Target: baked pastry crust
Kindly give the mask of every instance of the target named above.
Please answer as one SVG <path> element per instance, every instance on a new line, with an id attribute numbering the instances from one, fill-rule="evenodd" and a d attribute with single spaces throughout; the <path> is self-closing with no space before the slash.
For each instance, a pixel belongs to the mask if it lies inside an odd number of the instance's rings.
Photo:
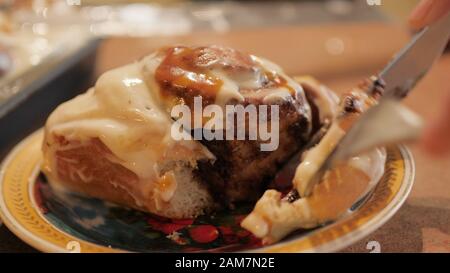
<path id="1" fill-rule="evenodd" d="M 212 46 L 195 48 L 180 47 L 164 48 L 132 64 L 105 73 L 88 92 L 58 107 L 50 116 L 46 125 L 43 149 L 45 162 L 43 169 L 52 185 L 162 216 L 173 218 L 192 218 L 223 206 L 232 206 L 236 202 L 257 200 L 281 165 L 297 151 L 302 148 L 314 131 L 313 118 L 318 125 L 326 116 L 313 117 L 310 106 L 314 104 L 317 114 L 327 99 L 321 97 L 329 91 L 319 90 L 304 77 L 297 82 L 285 74 L 278 66 L 266 60 L 228 48 Z M 170 137 L 172 121 L 169 109 L 178 103 L 192 107 L 191 98 L 198 95 L 203 96 L 205 105 L 215 104 L 222 107 L 226 104 L 241 105 L 280 105 L 279 147 L 274 151 L 266 152 L 260 151 L 261 140 L 222 140 L 202 141 L 188 140 L 177 141 Z M 311 94 L 306 97 L 304 89 Z M 214 79 L 203 82 L 210 77 Z"/>

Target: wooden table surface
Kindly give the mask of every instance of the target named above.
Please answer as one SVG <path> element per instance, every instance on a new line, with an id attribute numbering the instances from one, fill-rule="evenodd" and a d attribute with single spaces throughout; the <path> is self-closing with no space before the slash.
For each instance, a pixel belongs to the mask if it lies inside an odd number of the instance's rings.
<path id="1" fill-rule="evenodd" d="M 160 46 L 177 44 L 198 45 L 220 44 L 234 47 L 258 55 L 263 56 L 279 64 L 291 75 L 313 75 L 339 93 L 349 89 L 362 79 L 375 73 L 386 64 L 390 57 L 408 41 L 409 35 L 403 26 L 373 22 L 375 23 L 290 27 L 263 29 L 243 30 L 225 33 L 198 33 L 186 36 L 172 37 L 134 38 L 109 38 L 101 45 L 97 61 L 97 74 L 148 54 Z M 392 219 L 372 234 L 348 248 L 343 252 L 368 252 L 366 246 L 368 241 L 379 241 L 382 252 L 450 252 L 450 158 L 430 158 L 414 144 L 411 148 L 416 162 L 416 180 L 411 194 L 406 203 Z M 450 53 L 443 56 L 413 93 L 404 102 L 427 120 L 435 116 L 439 105 L 445 92 L 450 92 Z M 1 242 L 0 251 L 32 251 L 11 234 L 5 227 L 1 227 L 0 234 Z"/>

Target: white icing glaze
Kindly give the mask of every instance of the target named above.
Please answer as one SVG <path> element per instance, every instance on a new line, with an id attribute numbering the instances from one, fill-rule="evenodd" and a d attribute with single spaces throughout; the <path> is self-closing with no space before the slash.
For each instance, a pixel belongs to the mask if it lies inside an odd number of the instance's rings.
<path id="1" fill-rule="evenodd" d="M 332 121 L 337 115 L 339 111 L 339 97 L 332 91 L 312 77 L 310 76 L 303 76 L 299 77 L 295 77 L 295 81 L 301 84 L 305 84 L 311 87 L 311 91 L 312 93 L 310 97 L 315 105 L 320 109 L 319 114 L 319 119 L 322 124 L 327 121 Z"/>
<path id="2" fill-rule="evenodd" d="M 268 95 L 264 97 L 263 102 L 265 104 L 270 104 L 285 101 L 289 100 L 292 96 L 286 88 L 281 87 L 275 89 Z"/>
<path id="3" fill-rule="evenodd" d="M 312 178 L 317 172 L 338 141 L 345 135 L 345 131 L 336 124 L 333 124 L 318 145 L 309 150 L 304 158 L 304 160 L 297 168 L 295 173 L 294 182 L 294 186 L 298 191 L 302 196 L 306 190 L 307 182 L 311 180 Z"/>
<path id="4" fill-rule="evenodd" d="M 234 99 L 238 101 L 238 102 L 242 102 L 244 101 L 244 97 L 242 95 L 239 91 L 242 86 L 242 83 L 231 79 L 227 74 L 220 70 L 216 69 L 210 72 L 223 81 L 223 83 L 220 89 L 216 95 L 215 103 L 220 106 L 224 108 L 226 104 L 230 101 Z"/>
<path id="5" fill-rule="evenodd" d="M 280 100 L 287 100 L 291 99 L 293 95 L 304 98 L 304 92 L 301 86 L 291 78 L 285 74 L 283 70 L 280 67 L 269 60 L 251 55 L 252 60 L 254 61 L 256 65 L 251 72 L 247 71 L 240 73 L 236 73 L 229 75 L 224 71 L 221 68 L 213 67 L 211 73 L 222 80 L 223 84 L 217 94 L 215 103 L 220 106 L 223 107 L 230 101 L 234 99 L 239 102 L 243 102 L 244 98 L 240 92 L 243 89 L 248 89 L 257 90 L 263 88 L 266 80 L 267 80 L 264 74 L 266 72 L 277 74 L 283 77 L 287 82 L 287 87 L 276 87 L 264 98 L 263 103 L 268 104 L 272 104 L 277 102 Z M 296 94 L 291 94 L 289 88 L 293 89 Z M 307 104 L 305 107 L 309 115 L 310 111 Z"/>
<path id="6" fill-rule="evenodd" d="M 138 205 L 143 203 L 139 196 L 148 196 L 150 190 L 164 202 L 169 201 L 176 189 L 176 181 L 163 189 L 156 187 L 164 175 L 161 171 L 160 162 L 166 162 L 167 158 L 193 162 L 202 158 L 214 159 L 214 156 L 204 147 L 194 140 L 174 140 L 171 135 L 172 120 L 159 85 L 155 79 L 155 72 L 166 55 L 156 52 L 137 62 L 104 73 L 97 81 L 94 87 L 87 92 L 61 105 L 51 114 L 46 124 L 46 141 L 49 145 L 44 145 L 45 170 L 50 179 L 58 179 L 55 162 L 55 153 L 57 149 L 69 149 L 77 145 L 84 145 L 93 138 L 98 138 L 112 153 L 110 160 L 123 166 L 137 175 L 141 184 L 130 190 L 127 186 L 114 184 L 113 186 L 122 188 L 131 194 Z M 265 59 L 251 56 L 256 64 L 254 69 L 240 73 L 228 73 L 220 66 L 211 66 L 211 73 L 224 82 L 216 95 L 216 104 L 223 107 L 231 100 L 243 101 L 241 89 L 249 88 L 258 90 L 263 87 L 267 79 L 264 72 L 276 73 L 286 80 L 286 87 L 277 87 L 264 98 L 264 102 L 269 104 L 276 101 L 302 97 L 306 101 L 301 86 L 285 74 L 280 67 Z M 61 136 L 74 143 L 64 147 L 56 145 L 54 136 Z M 92 178 L 84 175 L 82 170 L 76 174 L 87 182 Z M 306 114 L 310 117 L 310 108 L 305 104 Z M 180 146 L 184 147 L 180 153 Z"/>
<path id="7" fill-rule="evenodd" d="M 161 109 L 154 92 L 144 79 L 141 61 L 106 72 L 97 80 L 96 85 L 85 93 L 71 100 L 60 105 L 50 116 L 46 124 L 46 139 L 50 148 L 44 149 L 45 160 L 46 164 L 45 168 L 49 178 L 57 179 L 54 151 L 62 148 L 52 144 L 54 135 L 63 136 L 69 141 L 73 140 L 80 144 L 93 138 L 98 138 L 108 147 L 115 156 L 110 160 L 116 162 L 135 173 L 139 177 L 141 185 L 136 187 L 145 192 L 154 187 L 151 183 L 160 181 L 160 169 L 159 162 L 164 162 L 169 156 L 171 160 L 184 160 L 205 158 L 214 159 L 213 155 L 205 148 L 197 142 L 189 140 L 175 141 L 171 136 L 171 120 L 165 111 Z M 176 184 L 165 188 L 167 192 L 159 194 L 164 201 L 169 201 L 176 188 Z M 133 194 L 139 206 L 138 194 Z M 184 147 L 183 152 L 179 152 L 179 146 Z"/>

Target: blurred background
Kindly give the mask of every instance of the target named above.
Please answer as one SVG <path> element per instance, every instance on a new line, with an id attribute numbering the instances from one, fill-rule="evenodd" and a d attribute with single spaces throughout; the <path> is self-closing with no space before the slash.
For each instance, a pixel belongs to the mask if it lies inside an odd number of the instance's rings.
<path id="1" fill-rule="evenodd" d="M 225 44 L 273 59 L 285 68 L 289 73 L 300 74 L 311 74 L 317 77 L 337 77 L 339 73 L 357 72 L 363 74 L 362 68 L 366 70 L 379 68 L 394 50 L 404 42 L 406 32 L 399 33 L 394 27 L 402 28 L 409 12 L 418 1 L 414 0 L 381 0 L 379 5 L 369 5 L 373 0 L 261 1 L 177 1 L 61 0 L 2 0 L 0 23 L 0 43 L 2 50 L 9 50 L 13 58 L 15 72 L 19 72 L 28 65 L 37 65 L 49 54 L 57 55 L 62 47 L 64 52 L 83 43 L 94 36 L 111 40 L 102 45 L 106 50 L 100 55 L 98 73 L 140 56 L 161 45 L 177 43 L 194 44 Z M 115 54 L 115 58 L 103 58 L 104 54 L 108 55 L 117 48 L 121 49 L 120 54 Z M 121 42 L 127 43 L 133 47 L 122 48 Z M 392 25 L 394 29 L 383 27 L 386 23 Z M 9 68 L 4 63 L 3 74 Z"/>
<path id="2" fill-rule="evenodd" d="M 32 131 L 42 126 L 47 116 L 56 105 L 86 90 L 103 71 L 134 61 L 161 46 L 174 44 L 197 45 L 221 44 L 265 57 L 281 65 L 289 75 L 312 75 L 339 93 L 347 90 L 363 79 L 378 72 L 396 52 L 403 47 L 412 34 L 406 23 L 409 14 L 418 0 L 378 0 L 216 1 L 32 0 L 0 0 L 0 156 L 4 155 L 12 146 Z M 365 241 L 375 239 L 382 243 L 383 251 L 414 252 L 437 250 L 450 251 L 450 182 L 449 159 L 430 160 L 418 147 L 412 146 L 417 166 L 416 185 L 407 203 L 389 223 L 366 239 L 344 251 L 365 251 Z M 436 115 L 443 93 L 450 90 L 448 79 L 450 68 L 450 55 L 446 54 L 406 101 L 407 105 L 428 120 Z M 2 226 L 0 235 L 10 248 L 17 250 L 28 249 Z"/>

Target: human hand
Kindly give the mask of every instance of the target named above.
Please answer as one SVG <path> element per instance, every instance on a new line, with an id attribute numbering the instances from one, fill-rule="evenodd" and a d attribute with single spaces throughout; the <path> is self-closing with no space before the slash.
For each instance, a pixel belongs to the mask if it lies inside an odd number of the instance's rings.
<path id="1" fill-rule="evenodd" d="M 410 16 L 409 21 L 411 27 L 416 30 L 420 29 L 436 21 L 446 14 L 450 11 L 450 0 L 422 0 L 416 7 Z"/>
<path id="2" fill-rule="evenodd" d="M 430 154 L 438 156 L 445 155 L 450 153 L 450 90 L 448 90 L 442 103 L 439 108 L 437 117 L 427 123 L 421 141 L 421 147 Z"/>
<path id="3" fill-rule="evenodd" d="M 421 144 L 424 149 L 428 152 L 435 155 L 441 155 L 450 153 L 450 91 L 445 96 L 443 103 L 436 119 L 431 121 L 426 127 L 423 135 Z M 422 0 L 412 13 L 409 20 L 411 27 L 415 30 L 420 29 L 438 20 L 450 11 L 450 0 Z"/>

